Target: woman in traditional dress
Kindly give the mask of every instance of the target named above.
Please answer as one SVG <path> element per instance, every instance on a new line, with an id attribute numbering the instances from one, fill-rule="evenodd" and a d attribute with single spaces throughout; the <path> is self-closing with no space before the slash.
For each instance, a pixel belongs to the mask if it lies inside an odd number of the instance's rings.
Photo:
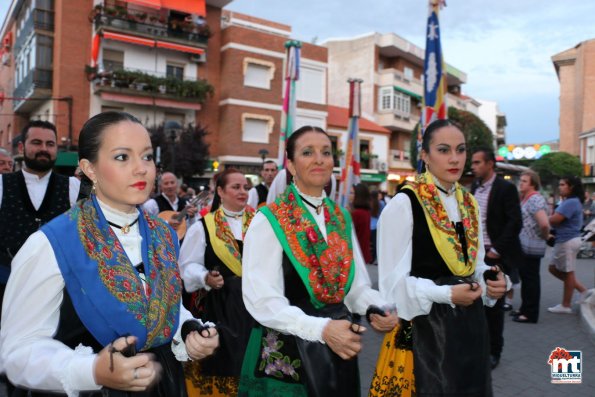
<path id="1" fill-rule="evenodd" d="M 447 120 L 438 120 L 429 125 L 423 137 L 421 156 L 427 171 L 403 186 L 383 211 L 379 223 L 379 287 L 384 298 L 395 303 L 402 323 L 383 346 L 370 392 L 371 396 L 410 396 L 414 390 L 417 396 L 492 396 L 491 385 L 488 336 L 483 305 L 492 305 L 504 294 L 506 287 L 505 277 L 497 267 L 491 268 L 483 264 L 484 253 L 478 206 L 473 196 L 457 183 L 465 168 L 466 152 L 465 138 L 461 131 Z"/>
<path id="2" fill-rule="evenodd" d="M 202 358 L 212 353 L 218 344 L 218 335 L 214 328 L 199 334 L 194 330 L 182 341 L 181 324 L 193 318 L 181 305 L 181 281 L 177 264 L 178 244 L 175 232 L 162 221 L 147 214 L 139 208 L 151 191 L 156 172 L 149 133 L 136 118 L 124 112 L 106 112 L 95 116 L 85 123 L 79 137 L 80 167 L 93 184 L 92 195 L 44 226 L 29 238 L 12 262 L 12 272 L 7 286 L 2 319 L 0 361 L 11 382 L 23 389 L 31 389 L 29 396 L 142 396 L 177 397 L 186 395 L 181 361 Z"/>
<path id="3" fill-rule="evenodd" d="M 274 203 L 260 209 L 250 227 L 245 239 L 242 282 L 244 301 L 248 310 L 259 324 L 252 332 L 244 360 L 240 385 L 240 396 L 343 396 L 359 396 L 360 391 L 357 356 L 361 348 L 361 333 L 365 331 L 352 313 L 364 314 L 371 305 L 383 306 L 387 304 L 371 286 L 348 212 L 327 198 L 323 190 L 331 176 L 333 165 L 331 142 L 327 134 L 318 127 L 302 127 L 293 133 L 287 141 L 287 167 L 294 181 Z M 384 332 L 392 329 L 398 320 L 396 314 L 386 311 L 369 315 L 373 327 Z"/>
<path id="4" fill-rule="evenodd" d="M 215 176 L 215 194 L 211 211 L 190 228 L 181 249 L 180 260 L 180 268 L 186 291 L 192 293 L 194 298 L 192 306 L 203 319 L 216 323 L 223 329 L 220 334 L 221 345 L 214 355 L 200 362 L 186 365 L 187 384 L 189 396 L 236 396 L 238 392 L 238 381 L 244 354 L 254 319 L 246 311 L 242 298 L 241 280 L 242 276 L 242 251 L 244 235 L 254 215 L 253 211 L 247 204 L 249 188 L 245 176 L 237 169 L 229 168 Z"/>

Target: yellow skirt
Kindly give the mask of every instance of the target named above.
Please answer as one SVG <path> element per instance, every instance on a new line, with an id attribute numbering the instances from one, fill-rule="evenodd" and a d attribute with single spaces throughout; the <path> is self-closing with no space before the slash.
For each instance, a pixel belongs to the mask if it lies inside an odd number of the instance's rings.
<path id="1" fill-rule="evenodd" d="M 396 336 L 399 330 L 399 325 L 390 332 L 385 335 L 370 388 L 368 397 L 408 397 L 415 396 L 415 384 L 413 372 L 413 351 L 395 347 L 395 342 Z"/>
<path id="2" fill-rule="evenodd" d="M 184 364 L 185 379 L 188 397 L 200 397 L 204 396 L 227 397 L 234 397 L 238 395 L 238 377 L 210 376 L 201 375 L 200 365 L 200 361 L 190 361 Z"/>

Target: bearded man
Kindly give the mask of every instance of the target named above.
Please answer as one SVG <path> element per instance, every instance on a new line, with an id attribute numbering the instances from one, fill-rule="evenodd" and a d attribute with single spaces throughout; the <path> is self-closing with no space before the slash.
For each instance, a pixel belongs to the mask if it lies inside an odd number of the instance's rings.
<path id="1" fill-rule="evenodd" d="M 31 234 L 38 230 L 41 226 L 70 208 L 76 201 L 80 186 L 80 181 L 74 177 L 67 177 L 51 172 L 57 158 L 57 135 L 56 128 L 51 122 L 37 120 L 29 122 L 22 131 L 22 139 L 19 145 L 19 150 L 24 154 L 24 168 L 18 172 L 0 174 L 0 234 L 0 305 L 9 274 L 12 258 Z"/>

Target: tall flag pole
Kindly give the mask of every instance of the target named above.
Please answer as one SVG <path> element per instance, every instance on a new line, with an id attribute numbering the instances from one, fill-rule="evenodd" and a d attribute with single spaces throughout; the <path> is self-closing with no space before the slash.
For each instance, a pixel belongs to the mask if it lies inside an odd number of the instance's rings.
<path id="1" fill-rule="evenodd" d="M 341 174 L 341 182 L 338 202 L 342 207 L 347 207 L 349 203 L 349 197 L 352 186 L 360 182 L 360 150 L 358 134 L 359 132 L 359 119 L 361 115 L 361 83 L 364 81 L 360 79 L 348 79 L 350 92 L 349 97 L 349 115 L 350 119 L 349 123 L 348 138 L 344 164 Z"/>
<path id="2" fill-rule="evenodd" d="M 285 81 L 282 112 L 278 156 L 278 162 L 279 168 L 284 168 L 286 163 L 285 152 L 285 148 L 286 140 L 294 130 L 297 105 L 296 83 L 299 79 L 300 60 L 301 42 L 292 40 L 285 43 L 286 52 L 285 73 Z"/>
<path id="3" fill-rule="evenodd" d="M 421 158 L 421 146 L 423 134 L 428 125 L 434 120 L 447 118 L 445 99 L 446 85 L 446 69 L 444 63 L 441 43 L 439 21 L 439 10 L 446 5 L 445 0 L 430 0 L 429 5 L 429 12 L 426 35 L 426 42 L 424 66 L 424 93 L 423 97 L 421 127 L 418 133 L 417 142 L 418 164 L 418 172 L 421 172 L 422 163 Z"/>

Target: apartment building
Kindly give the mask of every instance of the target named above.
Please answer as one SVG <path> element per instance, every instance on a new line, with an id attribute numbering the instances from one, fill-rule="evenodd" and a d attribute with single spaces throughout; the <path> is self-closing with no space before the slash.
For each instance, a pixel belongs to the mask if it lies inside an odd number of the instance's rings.
<path id="1" fill-rule="evenodd" d="M 412 131 L 420 119 L 423 90 L 423 69 L 424 51 L 412 43 L 393 33 L 384 34 L 372 33 L 366 35 L 343 39 L 331 39 L 323 44 L 329 49 L 329 104 L 346 108 L 348 104 L 348 91 L 342 88 L 348 78 L 362 78 L 362 111 L 363 115 L 391 132 L 389 144 L 388 167 L 389 190 L 393 190 L 396 185 L 405 178 L 413 176 L 415 172 L 410 164 L 409 151 Z M 461 87 L 467 80 L 467 74 L 447 64 L 447 78 L 448 92 L 446 96 L 446 104 L 460 109 L 476 111 L 476 102 L 461 96 Z"/>
<path id="2" fill-rule="evenodd" d="M 56 123 L 58 130 L 58 142 L 62 150 L 57 161 L 68 157 L 75 163 L 76 157 L 63 155 L 78 144 L 78 131 L 89 117 L 103 110 L 125 110 L 135 115 L 148 126 L 159 124 L 169 119 L 185 124 L 196 123 L 198 113 L 205 102 L 206 76 L 218 74 L 218 50 L 212 50 L 213 60 L 208 66 L 205 62 L 211 26 L 218 29 L 222 7 L 230 2 L 222 0 L 195 1 L 163 0 L 88 0 L 70 1 L 40 0 L 13 0 L 0 34 L 5 37 L 12 32 L 14 36 L 14 48 L 8 53 L 11 60 L 0 68 L 0 82 L 8 100 L 4 101 L 0 123 L 0 131 L 6 131 L 3 146 L 13 143 L 20 129 L 30 119 L 43 119 Z M 203 117 L 208 124 L 212 113 L 206 113 Z M 12 109 L 5 108 L 10 102 Z M 211 47 L 218 43 L 214 39 Z"/>
<path id="3" fill-rule="evenodd" d="M 221 63 L 219 93 L 219 108 L 220 113 L 218 133 L 217 155 L 221 163 L 239 168 L 247 174 L 257 174 L 263 159 L 277 159 L 281 122 L 283 91 L 285 76 L 285 43 L 291 39 L 291 30 L 290 26 L 235 12 L 223 10 L 221 30 Z M 326 128 L 327 122 L 327 48 L 309 43 L 301 43 L 301 50 L 299 79 L 297 83 L 297 108 L 295 124 L 296 129 L 304 125 L 311 125 Z"/>
<path id="4" fill-rule="evenodd" d="M 391 131 L 364 117 L 359 118 L 359 134 L 358 132 L 361 174 L 361 181 L 370 185 L 378 186 L 380 189 L 385 190 L 387 177 L 389 152 L 389 143 L 391 135 Z M 330 105 L 328 107 L 327 131 L 331 138 L 335 164 L 335 173 L 339 174 L 341 170 L 341 162 L 343 154 L 346 152 L 349 132 L 349 109 Z M 348 86 L 346 82 L 344 88 L 348 90 Z"/>
<path id="5" fill-rule="evenodd" d="M 498 102 L 478 99 L 479 106 L 477 116 L 481 118 L 492 133 L 494 148 L 498 149 L 499 148 L 506 145 L 506 133 L 505 129 L 507 124 L 506 119 L 506 115 L 499 110 Z"/>
<path id="6" fill-rule="evenodd" d="M 13 37 L 15 44 L 5 46 L 2 57 L 9 59 L 0 66 L 0 84 L 5 96 L 15 99 L 1 101 L 3 116 L 0 120 L 0 136 L 3 147 L 12 142 L 26 121 L 34 117 L 57 123 L 61 152 L 58 163 L 78 144 L 78 131 L 90 116 L 106 110 L 122 110 L 134 114 L 147 126 L 159 125 L 167 121 L 175 121 L 182 125 L 201 124 L 207 128 L 211 157 L 223 166 L 234 166 L 248 173 L 257 173 L 263 158 L 277 158 L 282 105 L 285 55 L 285 44 L 291 37 L 291 26 L 221 9 L 232 0 L 78 0 L 75 8 L 71 1 L 39 0 L 13 0 L 0 35 L 8 43 Z M 305 43 L 301 47 L 302 53 L 298 94 L 297 127 L 307 124 L 326 127 L 327 107 L 327 48 Z"/>
<path id="7" fill-rule="evenodd" d="M 588 154 L 589 148 L 592 144 L 592 132 L 595 128 L 595 38 L 580 43 L 574 47 L 552 56 L 552 60 L 560 83 L 560 150 L 575 155 L 580 155 L 583 164 L 594 164 L 593 156 Z"/>

